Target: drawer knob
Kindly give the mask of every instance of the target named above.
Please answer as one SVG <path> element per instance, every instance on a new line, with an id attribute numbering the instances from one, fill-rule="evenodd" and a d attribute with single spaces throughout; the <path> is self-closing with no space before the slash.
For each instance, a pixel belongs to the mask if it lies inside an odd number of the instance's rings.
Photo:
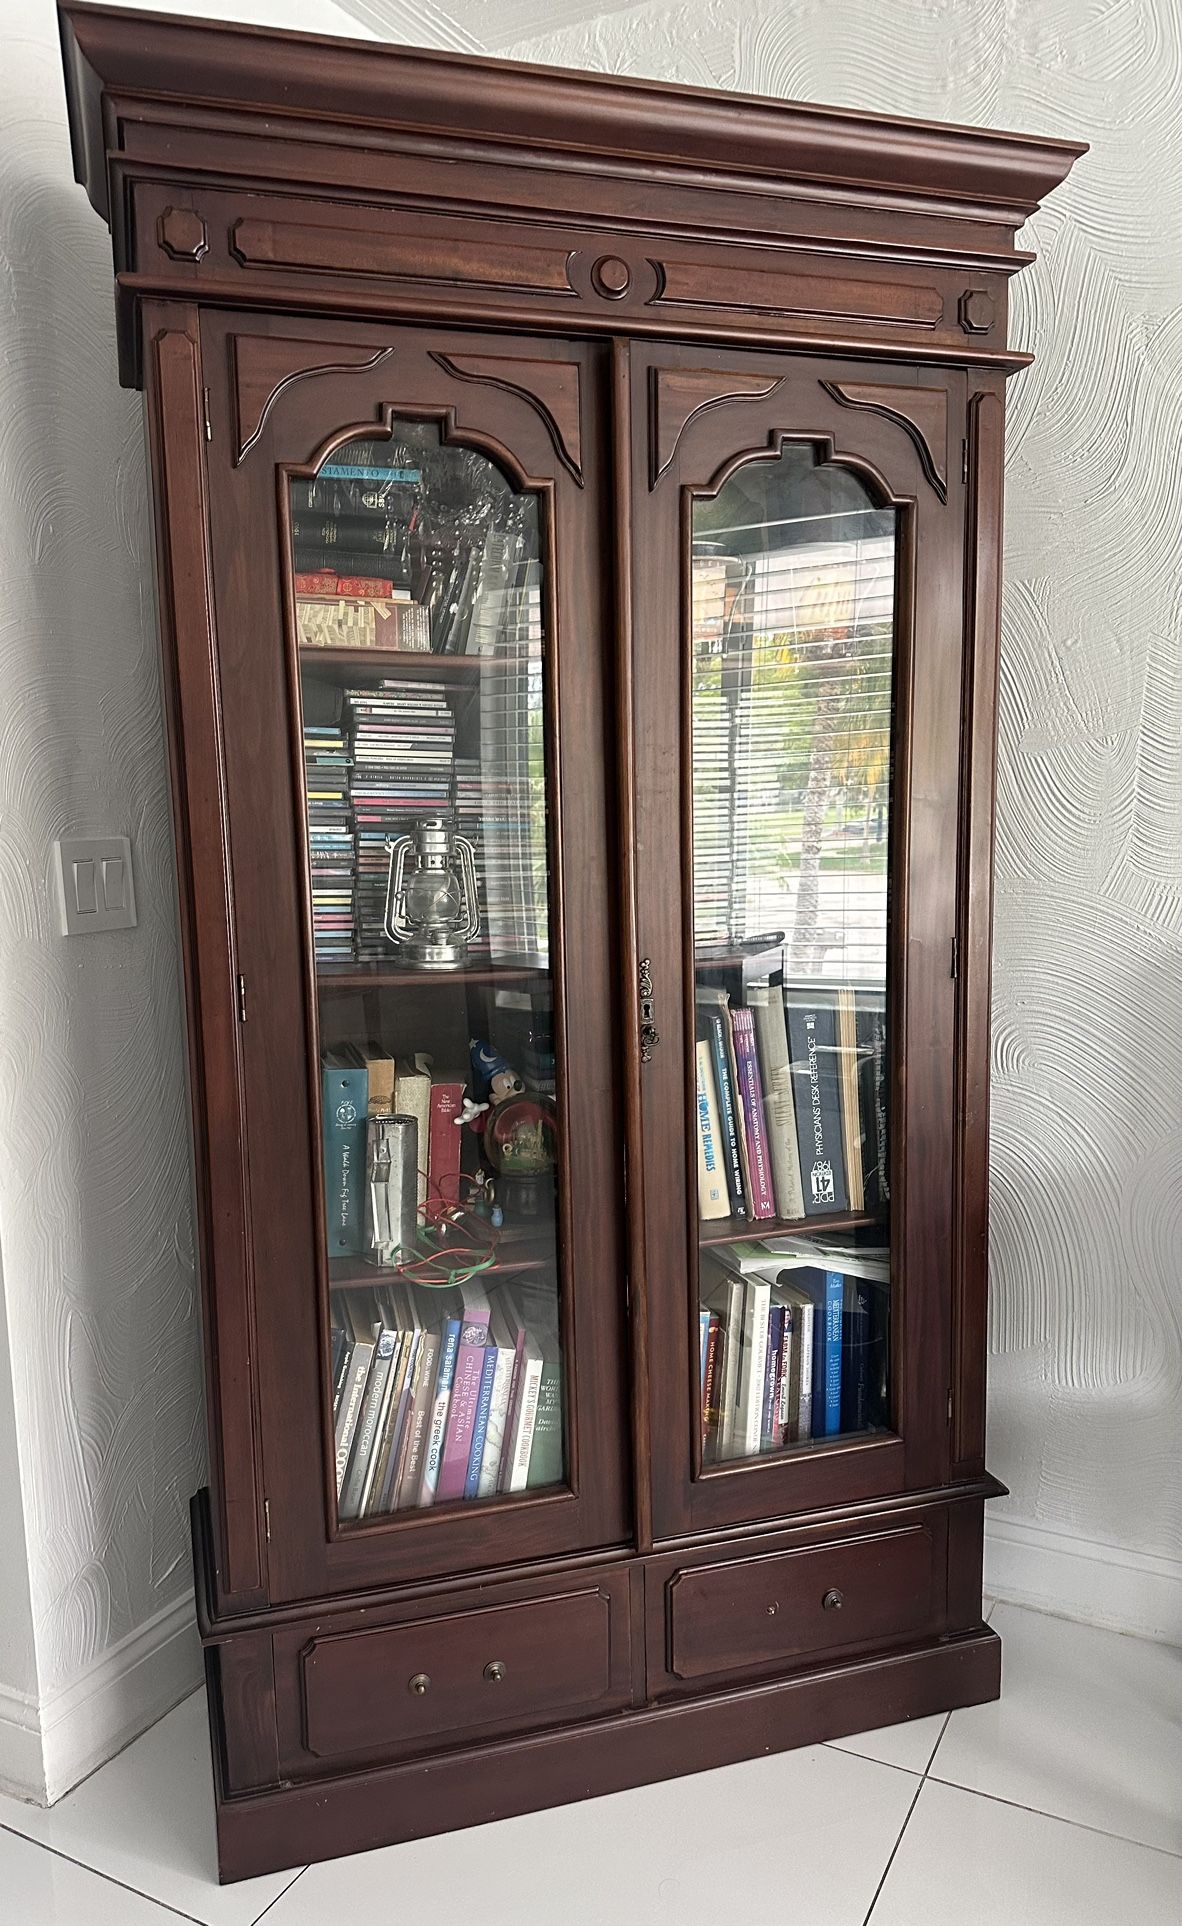
<path id="1" fill-rule="evenodd" d="M 830 1611 L 840 1609 L 844 1603 L 844 1594 L 838 1589 L 830 1589 L 824 1593 L 821 1603 L 823 1610 Z"/>
<path id="2" fill-rule="evenodd" d="M 411 1677 L 408 1683 L 410 1692 L 422 1697 L 429 1689 L 432 1682 L 428 1674 L 422 1673 L 417 1673 Z"/>
<path id="3" fill-rule="evenodd" d="M 490 1661 L 484 1668 L 483 1676 L 487 1682 L 497 1684 L 505 1680 L 507 1668 L 502 1661 Z"/>

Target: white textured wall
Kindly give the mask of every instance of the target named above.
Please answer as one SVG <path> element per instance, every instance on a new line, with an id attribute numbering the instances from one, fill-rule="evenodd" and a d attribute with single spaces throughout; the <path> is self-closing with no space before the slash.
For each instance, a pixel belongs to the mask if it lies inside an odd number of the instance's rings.
<path id="1" fill-rule="evenodd" d="M 1034 1555 L 1049 1603 L 1088 1610 L 1070 1558 L 1096 1544 L 1111 1569 L 1165 1580 L 1182 1556 L 1182 1491 L 1177 1410 L 1182 1368 L 1182 535 L 1182 263 L 1181 0 L 798 0 L 793 7 L 728 0 L 596 10 L 587 0 L 431 1 L 208 0 L 187 10 L 454 46 L 864 107 L 1088 137 L 1094 150 L 1034 226 L 1041 262 L 1018 285 L 1015 333 L 1040 359 L 1012 388 L 999 817 L 995 1060 L 992 1465 L 1012 1486 L 1010 1551 Z M 50 0 L 0 0 L 5 56 L 0 142 L 0 1116 L 0 1248 L 12 1362 L 11 1424 L 0 1423 L 0 1517 L 16 1492 L 30 1551 L 26 1585 L 13 1580 L 13 1539 L 6 1530 L 0 1701 L 31 1692 L 48 1714 L 184 1602 L 189 1581 L 185 1501 L 203 1473 L 175 903 L 150 582 L 140 402 L 116 386 L 107 236 L 70 178 L 57 41 Z M 66 943 L 57 933 L 50 882 L 51 839 L 85 831 L 130 833 L 135 846 L 139 930 Z M 1135 1620 L 1125 1595 L 1094 1610 Z"/>
<path id="2" fill-rule="evenodd" d="M 995 1510 L 994 1583 L 1053 1606 L 1182 1638 L 1182 468 L 1182 0 L 710 0 L 631 7 L 589 18 L 582 0 L 551 0 L 558 29 L 502 50 L 524 58 L 1090 140 L 1093 149 L 1027 231 L 1040 261 L 1017 281 L 1013 336 L 1039 358 L 1010 388 L 998 817 L 995 957 L 990 1465 L 1012 1488 Z M 497 9 L 472 3 L 463 18 L 475 32 Z"/>
<path id="3" fill-rule="evenodd" d="M 56 20 L 50 0 L 0 0 L 0 585 L 0 1251 L 11 1370 L 0 1360 L 0 1779 L 50 1798 L 199 1674 L 191 1618 L 188 1498 L 204 1475 L 188 1121 L 174 872 L 154 616 L 141 397 L 117 386 L 109 237 L 72 178 Z M 56 836 L 92 833 L 132 837 L 139 928 L 66 941 L 59 933 L 50 858 Z M 362 32 L 329 5 L 260 3 L 254 17 L 272 23 Z"/>

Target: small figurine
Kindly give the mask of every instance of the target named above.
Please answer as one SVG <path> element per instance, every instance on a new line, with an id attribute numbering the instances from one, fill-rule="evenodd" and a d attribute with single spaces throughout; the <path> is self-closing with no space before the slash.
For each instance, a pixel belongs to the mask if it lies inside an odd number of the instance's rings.
<path id="1" fill-rule="evenodd" d="M 487 1042 L 476 1038 L 470 1038 L 470 1057 L 472 1066 L 474 1091 L 487 1099 L 484 1107 L 494 1106 L 522 1093 L 525 1087 L 523 1079 L 512 1069 L 502 1054 Z"/>

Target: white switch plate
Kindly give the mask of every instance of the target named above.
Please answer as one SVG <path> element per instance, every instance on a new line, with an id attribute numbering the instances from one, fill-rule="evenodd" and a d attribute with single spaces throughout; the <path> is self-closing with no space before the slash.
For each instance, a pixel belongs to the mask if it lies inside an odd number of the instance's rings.
<path id="1" fill-rule="evenodd" d="M 130 841 L 125 836 L 91 839 L 60 839 L 55 845 L 63 935 L 104 932 L 136 926 L 136 915 Z"/>

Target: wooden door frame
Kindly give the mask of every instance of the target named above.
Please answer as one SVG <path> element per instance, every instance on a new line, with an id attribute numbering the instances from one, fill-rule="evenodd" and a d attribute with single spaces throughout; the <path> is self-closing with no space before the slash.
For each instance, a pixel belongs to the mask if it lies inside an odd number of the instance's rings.
<path id="1" fill-rule="evenodd" d="M 964 413 L 964 376 L 809 356 L 638 344 L 631 352 L 632 415 L 634 802 L 636 826 L 636 942 L 652 962 L 663 1045 L 641 1069 L 639 1140 L 644 1161 L 645 1318 L 650 1369 L 648 1403 L 654 1541 L 816 1511 L 941 1483 L 949 1474 L 947 1407 L 953 1383 L 952 1323 L 955 990 L 951 966 L 957 923 L 957 806 L 960 732 L 964 516 L 958 452 Z M 689 681 L 685 672 L 689 569 L 685 530 L 691 494 L 712 492 L 744 460 L 773 458 L 785 440 L 819 443 L 830 457 L 869 476 L 883 500 L 900 507 L 893 812 L 891 979 L 893 1044 L 892 1217 L 897 1262 L 892 1297 L 892 1407 L 899 1431 L 701 1470 L 689 1319 L 697 1293 L 697 1220 L 692 1117 L 692 853 L 688 780 Z M 914 788 L 916 752 L 939 774 L 939 796 Z M 922 1171 L 941 1173 L 922 1210 L 914 1194 Z M 680 885 L 669 888 L 670 849 L 680 849 Z"/>
<path id="2" fill-rule="evenodd" d="M 598 563 L 606 479 L 605 352 L 589 345 L 348 322 L 304 322 L 203 310 L 200 329 L 211 433 L 207 462 L 221 725 L 234 885 L 226 912 L 245 989 L 242 1137 L 250 1185 L 250 1238 L 244 1282 L 254 1358 L 254 1462 L 227 1461 L 222 1472 L 229 1500 L 245 1480 L 258 1485 L 267 1523 L 267 1596 L 279 1602 L 622 1545 L 630 1532 L 624 1383 L 622 1183 L 612 1155 L 621 1074 L 611 1046 L 618 1001 L 617 922 L 610 878 L 613 824 L 609 668 L 603 658 L 605 579 Z M 559 1269 L 563 1284 L 570 1489 L 394 1516 L 359 1528 L 335 1526 L 326 1381 L 327 1284 L 321 1213 L 315 1022 L 293 623 L 284 588 L 283 516 L 277 511 L 276 472 L 300 469 L 349 432 L 379 434 L 385 407 L 446 418 L 448 439 L 475 443 L 552 501 L 548 679 L 554 985 L 564 1108 L 568 1199 Z M 300 1093 L 281 1053 L 308 1061 Z"/>

